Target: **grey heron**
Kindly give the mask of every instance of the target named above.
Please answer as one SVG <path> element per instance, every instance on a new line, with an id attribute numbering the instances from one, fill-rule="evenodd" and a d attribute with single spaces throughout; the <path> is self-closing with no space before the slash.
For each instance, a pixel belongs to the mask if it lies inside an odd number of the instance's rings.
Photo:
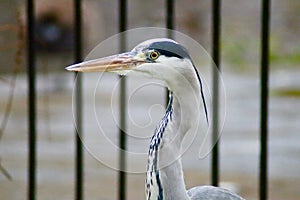
<path id="1" fill-rule="evenodd" d="M 194 129 L 198 122 L 199 116 L 198 108 L 202 98 L 207 121 L 207 112 L 202 89 L 202 83 L 198 72 L 187 50 L 181 45 L 173 40 L 165 38 L 158 38 L 145 41 L 141 43 L 129 52 L 102 58 L 92 60 L 72 65 L 66 68 L 68 71 L 89 72 L 99 71 L 112 72 L 123 75 L 128 72 L 132 72 L 163 81 L 169 89 L 170 99 L 164 116 L 157 127 L 151 140 L 148 155 L 148 160 L 146 178 L 146 200 L 206 200 L 211 199 L 222 200 L 226 199 L 231 200 L 238 200 L 244 199 L 232 193 L 228 190 L 217 187 L 209 186 L 197 186 L 187 191 L 184 180 L 180 154 L 182 142 L 187 132 Z"/>

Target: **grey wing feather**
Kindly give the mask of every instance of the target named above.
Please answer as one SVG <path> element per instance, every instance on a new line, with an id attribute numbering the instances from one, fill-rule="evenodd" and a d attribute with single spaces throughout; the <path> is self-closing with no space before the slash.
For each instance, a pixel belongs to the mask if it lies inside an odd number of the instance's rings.
<path id="1" fill-rule="evenodd" d="M 243 198 L 233 193 L 228 190 L 222 188 L 211 186 L 197 186 L 199 187 L 190 188 L 192 189 L 188 190 L 188 194 L 191 199 L 192 200 L 244 200 Z"/>

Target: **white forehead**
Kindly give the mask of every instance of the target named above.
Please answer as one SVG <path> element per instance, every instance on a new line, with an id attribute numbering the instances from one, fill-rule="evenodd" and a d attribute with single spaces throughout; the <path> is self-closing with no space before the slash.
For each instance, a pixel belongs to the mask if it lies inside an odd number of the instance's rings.
<path id="1" fill-rule="evenodd" d="M 150 46 L 150 44 L 157 42 L 171 42 L 177 44 L 178 44 L 177 42 L 171 39 L 167 38 L 153 38 L 155 39 L 150 39 L 143 42 L 139 44 L 135 47 L 134 46 L 134 50 L 144 49 L 146 47 Z"/>

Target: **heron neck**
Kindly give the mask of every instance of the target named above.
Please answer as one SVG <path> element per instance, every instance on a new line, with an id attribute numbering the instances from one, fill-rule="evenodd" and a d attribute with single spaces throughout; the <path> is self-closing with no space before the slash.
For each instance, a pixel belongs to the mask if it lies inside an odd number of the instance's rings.
<path id="1" fill-rule="evenodd" d="M 199 111 L 197 110 L 198 106 L 199 98 L 194 97 L 195 92 L 200 98 L 199 90 L 191 91 L 187 91 L 181 90 L 180 93 L 173 91 L 173 102 L 170 101 L 172 109 L 172 116 L 170 121 L 163 136 L 162 140 L 162 144 L 159 150 L 159 160 L 161 180 L 162 187 L 164 191 L 164 199 L 189 199 L 189 198 L 186 192 L 186 188 L 184 179 L 181 159 L 182 151 L 181 147 L 183 139 L 188 131 L 192 130 L 197 121 Z"/>
<path id="2" fill-rule="evenodd" d="M 184 80 L 177 88 L 177 89 L 170 92 L 170 100 L 165 115 L 152 138 L 149 153 L 146 185 L 147 195 L 147 199 L 162 199 L 167 200 L 176 199 L 180 199 L 184 200 L 189 198 L 186 192 L 181 160 L 181 144 L 183 139 L 187 132 L 193 128 L 197 122 L 199 113 L 200 87 L 196 82 L 188 82 L 189 86 L 184 85 Z"/>

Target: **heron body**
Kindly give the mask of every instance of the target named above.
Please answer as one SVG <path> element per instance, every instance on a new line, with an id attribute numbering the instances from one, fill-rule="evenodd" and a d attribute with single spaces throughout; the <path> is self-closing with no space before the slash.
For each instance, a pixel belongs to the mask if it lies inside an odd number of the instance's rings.
<path id="1" fill-rule="evenodd" d="M 169 39 L 162 38 L 156 39 L 148 40 L 136 46 L 132 51 L 117 55 L 88 61 L 70 66 L 66 69 L 70 71 L 103 71 L 114 72 L 120 74 L 125 74 L 132 72 L 164 81 L 169 90 L 170 97 L 169 103 L 164 116 L 157 127 L 151 139 L 148 155 L 147 171 L 146 176 L 146 200 L 204 200 L 208 199 L 225 200 L 240 200 L 243 198 L 224 189 L 211 186 L 199 186 L 186 191 L 181 161 L 180 157 L 181 153 L 181 146 L 183 139 L 188 132 L 196 131 L 200 119 L 199 108 L 202 101 L 207 119 L 207 112 L 202 89 L 201 79 L 186 49 L 175 41 Z"/>

